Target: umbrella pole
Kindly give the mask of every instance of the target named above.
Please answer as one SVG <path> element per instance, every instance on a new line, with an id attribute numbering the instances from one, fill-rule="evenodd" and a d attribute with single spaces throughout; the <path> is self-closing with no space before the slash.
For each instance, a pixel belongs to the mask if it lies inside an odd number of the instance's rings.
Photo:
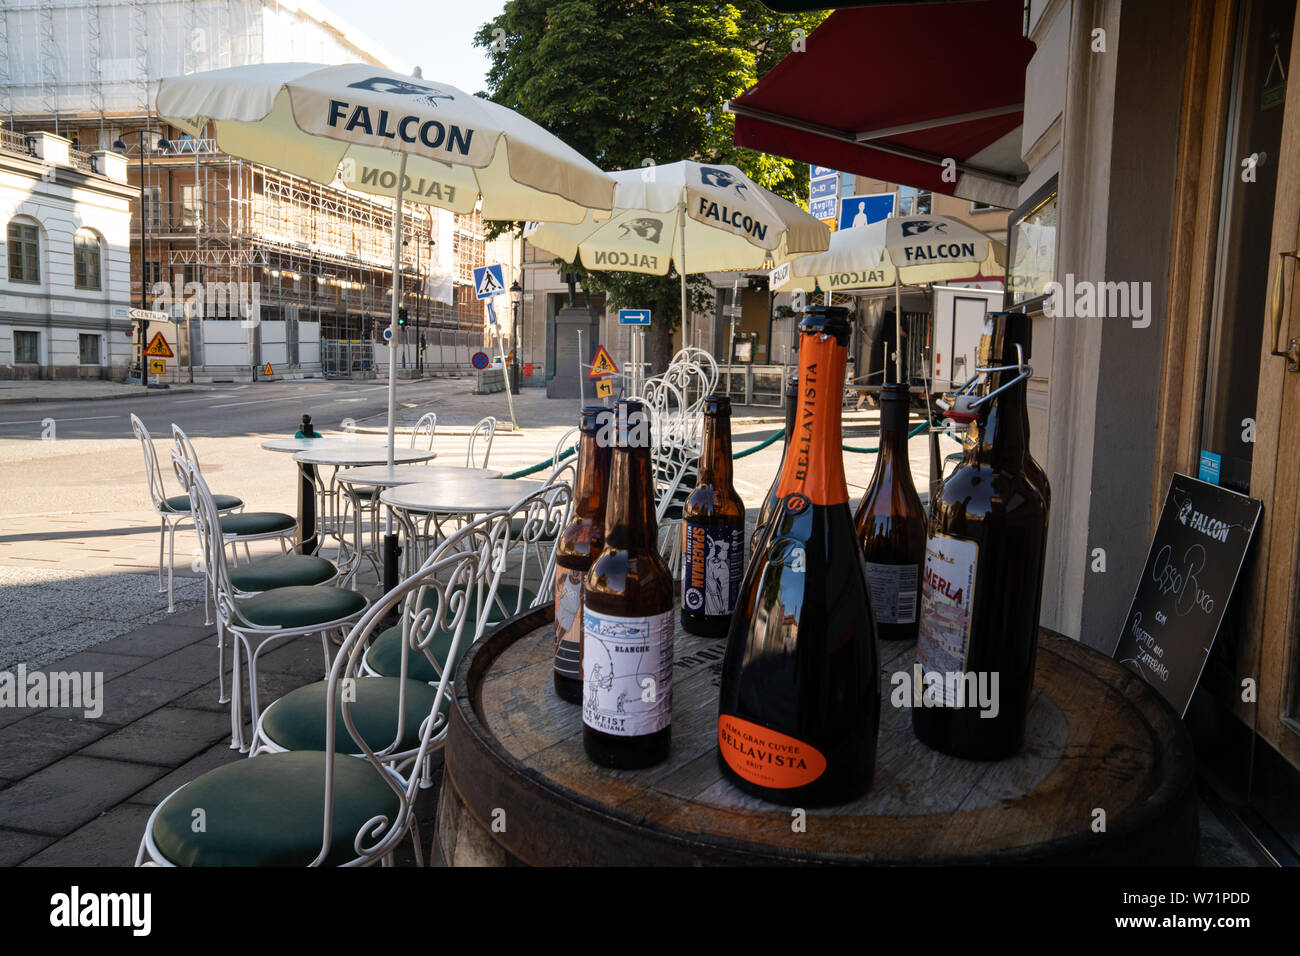
<path id="1" fill-rule="evenodd" d="M 683 348 L 690 348 L 692 343 L 689 338 L 687 282 L 685 264 L 686 257 L 685 240 L 685 199 L 679 206 L 678 224 L 681 254 L 678 264 L 678 269 L 681 281 L 681 302 L 683 341 Z"/>
<path id="2" fill-rule="evenodd" d="M 397 191 L 394 206 L 392 235 L 393 239 L 393 281 L 388 346 L 389 356 L 387 460 L 390 470 L 394 465 L 396 386 L 396 343 L 401 290 L 401 259 L 403 216 L 403 198 L 406 162 L 406 154 L 401 152 L 397 177 Z M 393 528 L 391 509 L 385 509 L 385 535 L 383 551 L 383 588 L 385 593 L 394 589 L 398 581 L 397 565 L 399 556 L 398 540 Z"/>
<path id="3" fill-rule="evenodd" d="M 895 355 L 896 375 L 896 381 L 903 383 L 903 366 L 901 346 L 901 289 L 898 274 L 896 269 L 895 290 L 895 343 L 896 351 Z"/>

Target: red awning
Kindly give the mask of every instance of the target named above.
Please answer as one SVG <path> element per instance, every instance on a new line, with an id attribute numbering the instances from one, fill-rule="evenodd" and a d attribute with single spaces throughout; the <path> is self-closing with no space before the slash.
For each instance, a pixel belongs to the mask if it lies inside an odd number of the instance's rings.
<path id="1" fill-rule="evenodd" d="M 1026 67 L 1035 45 L 1022 35 L 1023 0 L 972 0 L 960 3 L 921 3 L 839 10 L 827 18 L 806 40 L 806 50 L 789 54 L 756 84 L 727 106 L 736 116 L 734 141 L 736 145 L 888 181 L 1014 208 L 1017 188 L 1027 172 L 1020 155 Z"/>

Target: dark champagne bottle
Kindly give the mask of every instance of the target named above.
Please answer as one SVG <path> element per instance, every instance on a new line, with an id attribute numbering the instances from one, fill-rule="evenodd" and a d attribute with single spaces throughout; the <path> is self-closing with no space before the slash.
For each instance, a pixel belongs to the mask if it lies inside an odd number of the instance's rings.
<path id="1" fill-rule="evenodd" d="M 874 474 L 853 518 L 863 549 L 867 579 L 879 638 L 883 640 L 916 640 L 919 619 L 917 601 L 926 543 L 926 521 L 921 501 L 913 482 L 907 448 L 909 389 L 905 384 L 885 384 L 882 390 L 879 448 Z"/>
<path id="2" fill-rule="evenodd" d="M 1025 469 L 1027 477 L 1043 496 L 1045 505 L 1050 515 L 1051 492 L 1050 485 L 1046 472 L 1029 451 L 1026 442 L 1026 465 Z M 993 352 L 993 332 L 995 321 L 987 320 L 979 344 L 979 367 L 990 367 L 994 362 L 995 356 Z M 1032 319 L 1026 323 L 1023 346 L 1026 362 L 1030 361 L 1032 354 Z M 1030 430 L 1028 411 L 1028 400 L 1021 405 L 1023 416 L 1023 426 L 1027 436 Z M 974 422 L 968 431 L 967 448 L 974 442 L 975 430 Z M 986 392 L 994 388 L 991 376 L 989 382 L 985 387 Z"/>
<path id="3" fill-rule="evenodd" d="M 779 502 L 761 536 L 760 548 L 747 570 L 732 622 L 722 669 L 718 730 L 719 758 L 723 773 L 741 789 L 776 802 L 803 807 L 831 805 L 855 799 L 868 789 L 873 775 L 879 718 L 880 690 L 875 628 L 863 567 L 862 553 L 849 508 L 841 442 L 841 406 L 850 329 L 846 308 L 817 307 L 807 310 L 801 325 L 799 395 L 796 421 L 778 485 Z"/>
<path id="4" fill-rule="evenodd" d="M 654 490 L 650 454 L 650 422 L 640 401 L 630 400 L 617 403 L 603 549 L 593 562 L 585 583 L 582 651 L 584 747 L 589 757 L 599 765 L 623 769 L 649 766 L 666 758 L 669 753 L 674 624 L 672 574 L 658 553 Z"/>
<path id="5" fill-rule="evenodd" d="M 751 559 L 757 552 L 760 542 L 761 531 L 767 526 L 771 514 L 777 503 L 777 491 L 786 456 L 790 446 L 791 436 L 794 430 L 796 410 L 798 406 L 798 374 L 791 374 L 787 380 L 785 390 L 785 426 L 783 440 L 782 457 L 768 491 L 762 500 L 753 532 L 750 539 L 749 552 Z"/>
<path id="6" fill-rule="evenodd" d="M 704 433 L 696 483 L 683 508 L 683 558 L 681 620 L 685 631 L 700 636 L 717 637 L 726 636 L 737 598 L 744 567 L 745 507 L 734 487 L 730 419 L 731 407 L 730 398 L 724 395 L 710 395 L 704 401 Z"/>
<path id="7" fill-rule="evenodd" d="M 579 446 L 574 492 L 573 517 L 557 538 L 555 550 L 555 622 L 556 644 L 554 664 L 554 684 L 559 697 L 573 703 L 582 704 L 581 649 L 584 581 L 592 562 L 603 546 L 607 487 L 609 478 L 611 448 L 608 441 L 598 441 L 598 431 L 611 413 L 601 405 L 581 409 Z"/>
<path id="8" fill-rule="evenodd" d="M 1045 499 L 1027 475 L 1026 387 L 1015 368 L 994 373 L 987 400 L 979 407 L 970 445 L 956 471 L 944 481 L 932 506 L 922 586 L 921 618 L 912 687 L 912 725 L 918 739 L 937 750 L 967 759 L 1000 759 L 1016 753 L 1023 744 L 1027 709 L 1033 684 L 1047 519 Z M 992 351 L 1001 366 L 1015 366 L 1028 338 L 1028 317 L 1014 313 L 992 313 Z"/>

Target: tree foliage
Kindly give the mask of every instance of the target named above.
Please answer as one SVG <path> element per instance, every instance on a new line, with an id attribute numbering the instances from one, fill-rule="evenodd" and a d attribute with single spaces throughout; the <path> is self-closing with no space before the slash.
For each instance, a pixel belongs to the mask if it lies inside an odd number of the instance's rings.
<path id="1" fill-rule="evenodd" d="M 552 132 L 603 169 L 612 170 L 687 160 L 737 165 L 758 184 L 806 207 L 807 164 L 736 147 L 733 142 L 734 117 L 722 108 L 766 73 L 824 18 L 825 13 L 780 14 L 753 0 L 725 3 L 616 0 L 508 0 L 502 13 L 479 29 L 474 42 L 487 50 L 491 63 L 485 96 L 521 113 Z M 653 308 L 652 361 L 660 368 L 669 356 L 672 331 L 681 321 L 679 280 L 675 273 L 665 277 L 613 272 L 586 272 L 579 268 L 585 289 L 606 293 L 611 306 Z M 688 279 L 692 310 L 708 311 L 714 301 L 710 285 L 700 277 Z"/>

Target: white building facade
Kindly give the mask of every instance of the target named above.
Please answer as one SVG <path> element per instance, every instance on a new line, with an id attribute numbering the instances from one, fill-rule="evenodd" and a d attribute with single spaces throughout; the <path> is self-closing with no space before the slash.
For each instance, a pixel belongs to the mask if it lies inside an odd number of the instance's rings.
<path id="1" fill-rule="evenodd" d="M 25 136 L 0 129 L 0 379 L 121 378 L 131 355 L 130 288 L 130 201 L 134 193 L 126 183 L 125 158 L 105 151 L 89 155 L 71 149 L 67 140 L 48 134 Z"/>

